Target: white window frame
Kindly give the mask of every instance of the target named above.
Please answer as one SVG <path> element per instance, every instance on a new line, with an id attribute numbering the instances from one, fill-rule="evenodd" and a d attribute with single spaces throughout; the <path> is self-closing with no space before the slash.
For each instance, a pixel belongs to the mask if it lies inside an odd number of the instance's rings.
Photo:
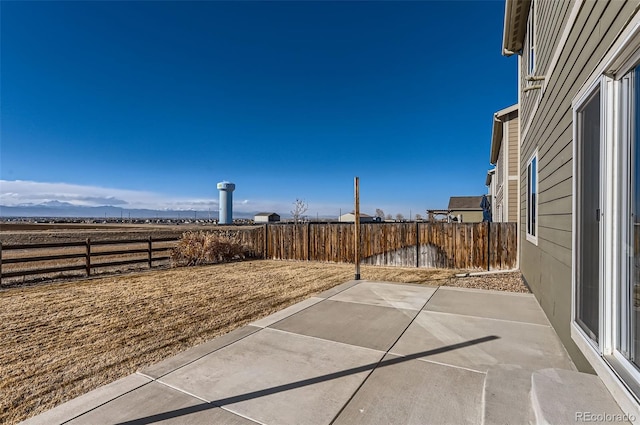
<path id="1" fill-rule="evenodd" d="M 527 173 L 526 178 L 527 189 L 526 194 L 526 220 L 525 222 L 526 226 L 525 231 L 527 240 L 535 245 L 538 245 L 539 219 L 539 196 L 540 192 L 539 183 L 539 172 L 540 168 L 538 156 L 538 150 L 537 147 L 528 160 L 526 166 Z M 536 192 L 534 213 L 535 213 L 533 218 L 534 224 L 533 233 L 530 232 L 532 215 L 531 206 L 531 186 L 530 182 L 531 178 L 530 167 L 535 159 L 535 186 Z"/>
<path id="2" fill-rule="evenodd" d="M 573 156 L 572 209 L 572 298 L 571 313 L 572 329 L 574 326 L 586 344 L 596 351 L 600 351 L 601 348 L 609 338 L 610 334 L 607 329 L 605 314 L 603 307 L 605 294 L 602 288 L 607 267 L 603 260 L 605 247 L 604 232 L 606 225 L 605 221 L 608 217 L 605 197 L 611 192 L 603 190 L 609 180 L 605 180 L 605 175 L 603 171 L 610 168 L 607 162 L 606 147 L 610 144 L 606 134 L 606 129 L 612 127 L 603 119 L 608 108 L 607 99 L 609 92 L 604 85 L 604 77 L 601 77 L 590 85 L 586 90 L 582 90 L 580 97 L 574 100 L 572 113 L 573 131 Z M 599 246 L 600 250 L 599 257 L 601 261 L 599 269 L 600 294 L 598 342 L 593 341 L 576 321 L 577 315 L 576 297 L 577 293 L 577 269 L 579 262 L 578 257 L 579 253 L 578 244 L 578 203 L 579 177 L 582 173 L 581 166 L 578 160 L 578 141 L 580 137 L 578 126 L 578 113 L 591 99 L 596 91 L 600 91 L 600 130 L 601 150 L 600 157 L 601 167 L 599 180 L 600 184 L 601 223 L 599 237 L 600 241 Z"/>

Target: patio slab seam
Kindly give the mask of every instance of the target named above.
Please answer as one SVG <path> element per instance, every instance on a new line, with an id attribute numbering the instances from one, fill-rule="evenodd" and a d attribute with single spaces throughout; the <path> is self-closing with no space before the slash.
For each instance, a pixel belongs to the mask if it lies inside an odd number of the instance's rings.
<path id="1" fill-rule="evenodd" d="M 294 304 L 263 318 L 256 321 L 250 323 L 250 325 L 257 327 L 263 328 L 267 328 L 280 322 L 294 315 L 302 312 L 310 308 L 327 300 L 328 298 L 313 296 L 314 297 L 307 298 L 299 302 Z M 270 317 L 276 315 L 283 312 L 288 309 L 290 309 L 291 313 L 278 319 L 264 326 L 258 323 L 265 321 Z M 304 307 L 298 310 L 294 309 L 301 304 L 309 304 Z M 313 300 L 316 299 L 317 301 Z"/>
<path id="2" fill-rule="evenodd" d="M 334 344 L 345 345 L 351 347 L 355 347 L 367 350 L 372 351 L 379 354 L 386 354 L 386 351 L 379 350 L 372 348 L 344 342 L 327 339 L 322 338 L 315 336 L 303 334 L 298 333 L 280 329 L 268 327 L 269 331 L 275 331 L 286 334 L 299 336 L 302 337 L 309 338 L 320 341 L 334 343 Z"/>
<path id="3" fill-rule="evenodd" d="M 156 377 L 151 376 L 147 374 L 140 370 L 136 371 L 135 373 L 156 382 L 163 377 L 195 362 L 214 353 L 219 350 L 240 341 L 249 336 L 255 333 L 259 332 L 264 328 L 254 327 L 258 329 L 257 330 L 241 337 L 233 340 L 223 345 L 219 346 L 214 349 L 187 361 L 172 369 L 167 371 Z M 214 338 L 202 344 L 205 344 L 218 338 L 223 336 L 228 335 L 232 332 L 236 331 L 244 327 L 239 327 L 228 333 Z M 190 349 L 177 354 L 176 353 L 176 357 L 185 353 L 198 347 L 199 346 L 195 346 Z M 252 326 L 250 325 L 244 325 L 247 326 Z"/>
<path id="4" fill-rule="evenodd" d="M 211 401 L 205 399 L 182 389 L 170 384 L 163 381 L 160 378 L 154 381 L 159 384 L 172 389 L 190 397 L 192 397 L 201 401 L 208 404 L 212 404 Z"/>
<path id="5" fill-rule="evenodd" d="M 319 298 L 322 299 L 301 309 L 296 311 L 294 311 L 290 314 L 281 318 L 276 321 L 265 326 L 256 325 L 256 323 L 268 318 L 269 316 L 263 318 L 250 324 L 257 327 L 266 328 L 271 328 L 284 320 L 289 318 L 327 300 L 336 295 L 337 295 L 354 287 L 365 281 L 357 281 L 356 283 L 352 283 L 355 281 L 348 281 L 348 282 L 341 284 L 301 301 L 284 309 L 295 307 L 296 305 L 304 303 L 308 300 L 314 298 Z M 342 288 L 336 293 L 326 297 L 321 296 L 326 293 L 342 286 Z M 277 311 L 274 315 L 279 313 Z"/>
<path id="6" fill-rule="evenodd" d="M 534 323 L 528 322 L 511 320 L 495 318 L 488 317 L 476 315 L 465 314 L 445 312 L 432 310 L 425 310 L 424 307 L 421 311 L 437 314 L 448 315 L 452 315 L 464 317 L 476 318 L 489 320 L 502 322 L 513 323 L 542 327 L 549 328 L 553 329 L 551 325 Z"/>
<path id="7" fill-rule="evenodd" d="M 154 381 L 149 381 L 135 388 L 131 389 L 116 396 L 110 398 L 101 403 L 96 405 L 85 411 L 67 419 L 61 422 L 61 425 L 68 423 L 85 415 L 103 406 L 129 394 L 135 391 L 148 385 Z M 99 387 L 99 389 L 103 387 Z"/>
<path id="8" fill-rule="evenodd" d="M 256 424 L 261 425 L 270 425 L 265 423 L 264 423 L 254 418 L 251 418 L 238 412 L 233 411 L 229 409 L 225 406 L 219 406 L 216 408 L 218 408 L 236 416 L 241 417 Z"/>
<path id="9" fill-rule="evenodd" d="M 467 370 L 465 371 L 486 375 L 488 372 L 484 371 L 463 366 L 446 363 L 432 360 L 424 358 L 416 358 L 415 360 L 439 365 L 453 368 L 458 369 Z M 407 355 L 396 353 L 389 351 L 388 354 L 400 357 L 407 357 Z"/>
<path id="10" fill-rule="evenodd" d="M 422 309 L 418 310 L 417 313 L 400 334 L 396 339 L 394 343 L 387 349 L 385 353 L 371 370 L 352 394 L 339 410 L 338 412 L 330 422 L 329 425 L 333 425 L 338 419 L 345 410 L 348 405 L 352 402 L 355 397 L 365 384 L 374 372 L 374 371 L 378 369 L 382 361 L 390 354 L 389 351 L 393 348 L 406 332 L 412 324 L 416 319 L 422 310 L 427 305 L 429 301 L 438 291 L 440 287 L 436 287 L 434 291 L 425 302 Z"/>

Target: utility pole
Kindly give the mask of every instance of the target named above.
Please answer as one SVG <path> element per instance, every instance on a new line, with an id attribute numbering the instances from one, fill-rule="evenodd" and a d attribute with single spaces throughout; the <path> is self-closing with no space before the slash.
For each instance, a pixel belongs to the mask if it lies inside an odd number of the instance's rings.
<path id="1" fill-rule="evenodd" d="M 355 240 L 354 244 L 355 260 L 355 280 L 360 280 L 360 218 L 359 195 L 359 177 L 355 177 L 354 181 L 355 197 Z"/>

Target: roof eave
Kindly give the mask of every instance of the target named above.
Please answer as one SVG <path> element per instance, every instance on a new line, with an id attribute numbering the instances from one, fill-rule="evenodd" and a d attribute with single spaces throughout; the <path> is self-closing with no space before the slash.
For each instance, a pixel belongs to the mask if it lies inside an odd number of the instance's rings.
<path id="1" fill-rule="evenodd" d="M 490 156 L 490 162 L 492 165 L 496 165 L 499 153 L 501 146 L 503 135 L 503 123 L 495 114 L 494 116 L 492 131 L 492 138 Z"/>
<path id="2" fill-rule="evenodd" d="M 510 56 L 521 51 L 523 47 L 526 30 L 527 21 L 530 8 L 531 0 L 505 0 L 505 11 L 503 33 L 502 55 L 506 56 Z"/>
<path id="3" fill-rule="evenodd" d="M 494 175 L 496 170 L 494 169 L 488 171 L 487 174 L 485 184 L 486 186 L 490 186 L 492 181 L 493 175 Z"/>

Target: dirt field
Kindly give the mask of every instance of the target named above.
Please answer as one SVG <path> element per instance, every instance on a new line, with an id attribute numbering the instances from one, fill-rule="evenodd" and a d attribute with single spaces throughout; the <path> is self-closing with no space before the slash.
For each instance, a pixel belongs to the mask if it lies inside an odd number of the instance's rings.
<path id="1" fill-rule="evenodd" d="M 219 265 L 156 271 L 70 282 L 0 290 L 0 339 L 3 343 L 0 359 L 0 423 L 16 423 L 172 355 L 272 313 L 336 285 L 352 279 L 354 270 L 352 265 L 260 260 Z M 454 271 L 373 267 L 362 267 L 362 278 L 403 282 L 462 285 L 463 279 L 452 279 Z M 527 291 L 517 276 L 505 276 L 490 285 L 495 289 Z"/>

